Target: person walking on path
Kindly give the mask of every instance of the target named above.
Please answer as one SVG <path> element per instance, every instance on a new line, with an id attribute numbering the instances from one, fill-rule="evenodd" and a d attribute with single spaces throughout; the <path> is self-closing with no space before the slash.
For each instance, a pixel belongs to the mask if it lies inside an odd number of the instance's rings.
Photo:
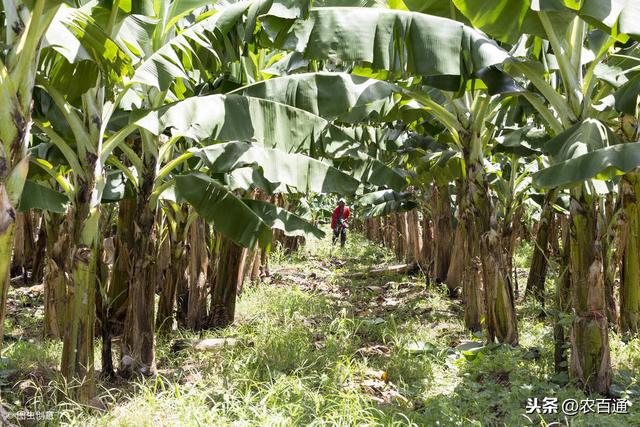
<path id="1" fill-rule="evenodd" d="M 346 240 L 346 234 L 348 226 L 347 221 L 350 215 L 350 209 L 346 204 L 344 199 L 340 199 L 337 206 L 334 210 L 332 217 L 331 225 L 333 232 L 333 238 L 332 242 L 334 246 L 338 238 L 340 238 L 341 247 L 344 247 Z"/>

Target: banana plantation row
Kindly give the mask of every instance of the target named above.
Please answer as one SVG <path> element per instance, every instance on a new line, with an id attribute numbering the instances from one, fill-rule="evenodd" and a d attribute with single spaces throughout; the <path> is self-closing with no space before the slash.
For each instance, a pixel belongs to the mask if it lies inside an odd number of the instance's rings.
<path id="1" fill-rule="evenodd" d="M 268 274 L 267 254 L 276 241 L 294 250 L 305 236 L 324 237 L 316 226 L 324 195 L 337 194 L 355 199 L 368 218 L 363 226 L 369 238 L 391 244 L 401 256 L 421 263 L 431 279 L 446 282 L 453 297 L 461 288 L 469 330 L 485 328 L 488 340 L 518 344 L 512 257 L 516 243 L 533 229 L 534 253 L 526 290 L 554 312 L 558 370 L 570 349 L 570 374 L 590 390 L 606 393 L 611 379 L 608 337 L 610 327 L 635 335 L 640 325 L 640 247 L 638 94 L 640 90 L 640 5 L 632 0 L 538 1 L 507 0 L 371 1 L 371 7 L 335 7 L 332 0 L 174 1 L 32 1 L 3 2 L 0 126 L 0 326 L 4 318 L 11 276 L 45 283 L 46 335 L 64 340 L 61 368 L 73 398 L 86 402 L 94 393 L 94 336 L 103 338 L 102 373 L 113 375 L 111 340 L 120 336 L 121 373 L 155 373 L 155 333 L 174 329 L 222 327 L 233 321 L 236 296 L 245 278 Z M 547 271 L 554 271 L 555 300 L 544 301 Z"/>

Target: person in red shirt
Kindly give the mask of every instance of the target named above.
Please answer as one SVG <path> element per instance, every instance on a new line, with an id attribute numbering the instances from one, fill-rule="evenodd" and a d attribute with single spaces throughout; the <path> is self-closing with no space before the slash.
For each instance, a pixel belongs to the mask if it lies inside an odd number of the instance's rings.
<path id="1" fill-rule="evenodd" d="M 344 199 L 340 199 L 337 206 L 334 210 L 332 217 L 331 225 L 333 232 L 333 238 L 332 242 L 334 246 L 339 236 L 340 237 L 340 241 L 342 248 L 345 244 L 346 240 L 346 231 L 348 226 L 347 221 L 350 215 L 349 207 L 347 207 Z"/>

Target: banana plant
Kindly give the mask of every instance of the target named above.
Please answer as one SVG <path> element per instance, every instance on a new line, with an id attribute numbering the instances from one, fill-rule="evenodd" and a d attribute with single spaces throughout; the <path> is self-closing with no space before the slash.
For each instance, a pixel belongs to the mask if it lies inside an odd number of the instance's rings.
<path id="1" fill-rule="evenodd" d="M 636 334 L 640 329 L 640 272 L 637 267 L 637 260 L 640 255 L 639 237 L 640 218 L 638 198 L 640 188 L 638 187 L 639 177 L 637 173 L 628 173 L 623 176 L 619 185 L 620 191 L 620 205 L 624 212 L 625 221 L 620 233 L 619 241 L 624 247 L 621 264 L 620 303 L 620 328 L 625 333 Z M 618 133 L 624 141 L 640 141 L 640 133 L 638 129 L 640 117 L 638 113 L 638 96 L 640 89 L 638 74 L 633 72 L 633 66 L 628 69 L 620 69 L 618 74 L 624 78 L 621 86 L 614 81 L 613 85 L 616 90 L 614 95 L 616 109 L 621 112 L 620 125 Z M 624 53 L 626 58 L 631 59 L 631 63 L 636 66 L 640 63 L 637 48 Z M 629 78 L 625 77 L 630 73 Z"/>
<path id="2" fill-rule="evenodd" d="M 451 195 L 456 192 L 451 190 L 451 183 L 460 182 L 463 176 L 464 166 L 464 159 L 461 151 L 453 147 L 433 141 L 428 145 L 418 150 L 419 160 L 415 162 L 415 176 L 411 183 L 425 190 L 425 211 L 429 213 L 433 224 L 433 269 L 432 274 L 435 280 L 446 283 L 451 296 L 455 296 L 463 281 L 455 272 L 460 270 L 463 258 L 454 254 L 460 254 L 463 235 L 462 230 L 459 226 L 455 226 L 455 237 L 454 232 L 453 215 L 451 203 Z"/>
<path id="3" fill-rule="evenodd" d="M 539 119 L 554 138 L 547 145 L 553 151 L 551 161 L 557 164 L 536 174 L 534 183 L 549 189 L 552 194 L 558 186 L 570 187 L 573 195 L 570 270 L 576 274 L 571 276 L 576 297 L 575 309 L 578 314 L 573 326 L 572 341 L 572 372 L 587 388 L 606 391 L 610 380 L 606 322 L 601 314 L 604 310 L 604 295 L 601 277 L 603 257 L 601 247 L 602 234 L 598 230 L 610 229 L 610 224 L 597 224 L 599 198 L 595 186 L 582 183 L 595 177 L 606 178 L 636 169 L 634 147 L 616 146 L 608 127 L 612 121 L 611 110 L 604 101 L 612 90 L 599 83 L 601 64 L 611 57 L 615 41 L 625 42 L 638 34 L 638 8 L 631 2 L 568 2 L 564 1 L 544 2 L 500 0 L 485 2 L 453 0 L 436 6 L 441 13 L 446 13 L 446 6 L 460 14 L 473 25 L 504 43 L 515 45 L 512 54 L 519 59 L 506 61 L 502 68 L 514 76 L 528 80 L 537 93 L 525 92 L 521 94 L 537 112 Z M 410 1 L 404 6 L 427 8 L 436 7 L 431 1 L 419 6 Z M 610 152 L 625 152 L 618 157 Z M 536 51 L 533 58 L 525 52 Z M 600 337 L 592 343 L 588 337 Z M 523 32 L 527 36 L 518 38 Z"/>
<path id="4" fill-rule="evenodd" d="M 0 88 L 4 101 L 0 114 L 3 124 L 0 129 L 0 198 L 0 349 L 2 345 L 6 304 L 9 287 L 9 272 L 12 258 L 16 212 L 22 196 L 28 171 L 29 161 L 27 154 L 30 138 L 31 120 L 31 103 L 35 77 L 45 32 L 54 19 L 57 10 L 62 2 L 39 0 L 34 2 L 12 1 L 3 1 L 3 25 L 1 30 L 4 47 L 0 65 Z"/>
<path id="5" fill-rule="evenodd" d="M 542 130 L 526 126 L 521 128 L 513 129 L 506 127 L 498 138 L 499 143 L 494 149 L 492 158 L 493 168 L 490 185 L 494 190 L 497 197 L 498 218 L 503 228 L 502 234 L 503 238 L 504 252 L 514 285 L 516 296 L 520 295 L 517 274 L 513 262 L 513 255 L 516 249 L 516 243 L 519 238 L 524 237 L 522 224 L 524 219 L 526 202 L 531 196 L 533 189 L 531 183 L 531 175 L 538 170 L 536 161 L 540 154 L 541 143 L 545 140 L 546 133 Z M 536 287 L 537 296 L 544 308 L 544 301 L 541 289 Z M 548 246 L 547 242 L 540 244 L 544 247 Z M 548 257 L 548 252 L 543 254 Z"/>
<path id="6" fill-rule="evenodd" d="M 88 331 L 93 321 L 83 322 L 92 311 L 92 300 L 80 298 L 91 286 L 87 279 L 97 232 L 106 163 L 118 168 L 138 189 L 138 224 L 142 243 L 134 245 L 140 256 L 154 252 L 154 221 L 158 198 L 173 182 L 163 180 L 191 157 L 204 151 L 192 150 L 173 158 L 174 146 L 185 138 L 191 141 L 254 141 L 278 151 L 269 151 L 273 159 L 286 159 L 289 152 L 313 153 L 318 150 L 315 140 L 330 126 L 326 120 L 307 112 L 269 101 L 234 95 L 191 96 L 163 107 L 163 104 L 185 91 L 184 81 L 195 70 L 168 67 L 167 58 L 181 54 L 204 61 L 205 56 L 195 55 L 190 43 L 201 46 L 206 35 L 229 34 L 246 14 L 255 12 L 249 2 L 243 2 L 226 7 L 204 17 L 178 34 L 170 27 L 154 28 L 145 50 L 142 40 L 129 40 L 127 29 L 138 24 L 136 35 L 144 34 L 139 15 L 128 15 L 114 6 L 105 26 L 92 17 L 105 13 L 101 7 L 90 4 L 78 12 L 65 11 L 65 29 L 74 34 L 80 42 L 76 52 L 70 52 L 67 46 L 56 45 L 40 82 L 66 123 L 62 125 L 41 121 L 37 126 L 63 154 L 72 171 L 73 186 L 69 190 L 75 211 L 79 213 L 78 247 L 85 248 L 82 268 L 78 267 L 77 283 L 83 283 L 81 290 L 76 283 L 73 301 L 87 301 L 87 305 L 71 304 L 68 309 L 70 327 L 68 342 L 82 341 L 83 351 L 75 352 L 72 344 L 64 345 L 72 367 L 65 375 L 69 378 L 84 378 L 91 375 L 81 367 L 91 365 L 92 352 L 87 348 Z M 259 241 L 264 245 L 272 227 L 288 228 L 295 218 L 283 212 L 250 203 L 254 210 L 213 179 L 192 174 L 174 179 L 179 193 L 196 206 L 196 210 L 232 241 L 250 247 Z M 235 159 L 227 171 L 217 162 L 212 169 L 217 174 L 260 166 L 267 179 L 305 191 L 354 191 L 358 181 L 301 154 L 290 154 L 293 165 L 304 166 L 305 175 L 282 174 L 286 169 L 275 170 L 258 161 L 264 152 Z M 143 372 L 154 372 L 153 306 L 146 302 L 153 297 L 154 281 L 141 279 L 151 275 L 154 263 L 141 263 L 134 274 L 128 300 L 128 316 L 138 320 L 130 324 L 125 336 L 126 349 L 140 365 Z M 60 92 L 62 68 L 78 69 L 87 64 L 76 60 L 96 51 L 104 56 L 89 57 L 98 65 L 97 82 L 78 97 Z M 132 120 L 120 126 L 114 118 L 118 105 L 140 106 L 131 114 Z M 238 142 L 217 150 L 228 157 L 238 148 L 256 151 L 252 146 L 242 147 Z M 134 131 L 140 132 L 141 142 L 133 148 L 123 141 Z M 63 134 L 64 126 L 69 126 L 75 145 L 70 143 Z M 205 193 L 193 195 L 189 190 L 196 188 L 203 182 Z M 144 9 L 145 13 L 173 13 L 169 10 Z M 231 221 L 225 221 L 224 217 L 231 209 L 237 213 Z M 218 57 L 225 53 L 234 55 L 226 43 Z M 103 51 L 90 44 L 97 39 L 101 41 Z M 219 47 L 212 41 L 207 55 Z M 332 173 L 341 179 L 325 181 Z M 165 139 L 162 134 L 170 130 L 171 138 Z M 125 160 L 119 160 L 113 153 L 121 153 Z M 89 387 L 82 398 L 92 394 Z M 311 184 L 302 181 L 309 176 Z M 216 200 L 224 202 L 216 207 Z M 78 353 L 79 359 L 71 360 Z"/>
<path id="7" fill-rule="evenodd" d="M 159 79 L 157 71 L 167 65 L 165 61 L 172 49 L 185 48 L 188 41 L 200 41 L 218 29 L 228 31 L 247 9 L 248 3 L 235 5 L 218 14 L 210 14 L 170 43 L 163 46 L 165 55 L 152 53 L 142 61 L 146 46 L 140 41 L 150 34 L 148 21 L 141 18 L 141 10 L 125 11 L 118 2 L 110 10 L 90 1 L 79 10 L 63 9 L 59 13 L 61 24 L 48 33 L 51 54 L 43 61 L 43 72 L 39 81 L 66 123 L 63 127 L 56 127 L 50 122 L 38 123 L 38 127 L 63 154 L 72 171 L 73 186 L 69 188 L 69 197 L 73 202 L 75 231 L 74 238 L 75 248 L 72 252 L 73 283 L 68 288 L 70 304 L 66 307 L 68 325 L 63 354 L 63 372 L 71 386 L 74 379 L 81 381 L 78 398 L 86 401 L 92 394 L 93 352 L 90 337 L 93 326 L 93 309 L 91 274 L 100 219 L 100 203 L 103 194 L 106 163 L 120 169 L 130 180 L 141 188 L 151 188 L 145 181 L 153 156 L 142 157 L 122 142 L 135 130 L 139 129 L 137 124 L 131 122 L 113 130 L 111 119 L 136 82 L 146 82 L 154 75 Z M 162 11 L 168 23 L 157 24 L 156 36 L 173 27 L 186 12 L 203 5 L 198 2 L 187 5 L 176 2 L 172 8 Z M 138 347 L 148 348 L 140 341 L 149 339 L 149 333 L 136 335 L 126 342 L 136 341 Z M 121 152 L 136 173 L 137 177 L 113 154 L 116 149 Z M 65 77 L 83 72 L 82 78 L 71 84 Z M 61 130 L 68 127 L 75 143 L 69 143 Z M 138 219 L 147 219 L 147 225 L 152 214 L 146 209 Z M 147 244 L 135 245 L 138 252 L 149 249 Z M 146 138 L 147 150 L 158 151 Z M 151 232 L 138 235 L 142 240 L 152 237 Z M 147 271 L 140 271 L 134 276 L 138 278 Z M 69 34 L 77 40 L 69 42 Z"/>
<path id="8" fill-rule="evenodd" d="M 574 298 L 573 307 L 576 314 L 571 333 L 572 358 L 571 362 L 572 374 L 589 389 L 607 392 L 611 378 L 603 276 L 603 234 L 597 230 L 607 230 L 610 224 L 603 224 L 596 178 L 609 179 L 616 175 L 630 172 L 637 168 L 637 145 L 633 142 L 622 144 L 613 132 L 618 117 L 603 100 L 614 91 L 598 77 L 604 63 L 616 54 L 616 41 L 625 42 L 639 34 L 638 10 L 633 2 L 587 1 L 578 3 L 558 1 L 554 3 L 518 2 L 504 0 L 479 3 L 454 0 L 455 4 L 474 25 L 502 40 L 512 42 L 514 31 L 525 33 L 538 53 L 528 57 L 525 49 L 518 49 L 520 58 L 504 67 L 511 73 L 525 77 L 536 89 L 538 95 L 528 95 L 527 99 L 538 112 L 541 119 L 553 137 L 545 147 L 550 156 L 551 166 L 534 175 L 534 185 L 550 189 L 567 186 L 571 194 L 571 223 L 569 267 Z M 500 11 L 508 12 L 498 18 Z M 554 65 L 547 61 L 553 57 Z M 569 25 L 557 25 L 563 21 Z"/>
<path id="9" fill-rule="evenodd" d="M 67 381 L 70 395 L 81 401 L 89 401 L 95 392 L 94 376 L 93 345 L 95 310 L 95 275 L 102 197 L 106 182 L 105 165 L 114 148 L 136 129 L 131 124 L 115 132 L 108 131 L 107 127 L 115 110 L 114 94 L 118 79 L 126 79 L 132 72 L 130 56 L 109 38 L 120 10 L 117 5 L 107 11 L 108 21 L 104 29 L 95 22 L 91 3 L 76 9 L 63 6 L 57 15 L 59 25 L 52 28 L 48 35 L 50 46 L 43 58 L 36 83 L 47 92 L 49 101 L 60 117 L 60 121 L 36 120 L 37 127 L 58 150 L 71 170 L 71 185 L 64 189 L 72 203 L 68 219 L 71 223 L 69 261 L 70 278 L 64 294 L 56 297 L 66 299 L 64 318 L 67 326 L 64 331 L 61 370 Z M 70 90 L 64 75 L 90 70 L 78 81 L 77 90 Z M 60 43 L 60 37 L 75 43 Z"/>
<path id="10" fill-rule="evenodd" d="M 93 393 L 93 345 L 92 338 L 94 310 L 92 272 L 95 265 L 95 252 L 100 220 L 100 204 L 103 194 L 107 163 L 121 170 L 134 183 L 141 181 L 113 155 L 116 148 L 123 153 L 140 178 L 144 177 L 144 162 L 131 148 L 122 143 L 129 134 L 139 128 L 134 122 L 115 129 L 111 125 L 112 118 L 133 85 L 134 73 L 154 61 L 141 62 L 136 55 L 141 53 L 142 46 L 136 43 L 124 43 L 119 35 L 133 33 L 143 38 L 148 33 L 146 22 L 122 9 L 117 2 L 110 10 L 90 2 L 79 9 L 63 8 L 57 14 L 59 24 L 46 35 L 50 49 L 44 58 L 38 83 L 47 93 L 63 123 L 44 121 L 37 123 L 39 129 L 62 154 L 71 171 L 73 185 L 66 188 L 73 210 L 73 223 L 71 261 L 72 279 L 67 288 L 66 320 L 68 325 L 64 339 L 62 370 L 73 393 L 82 401 L 89 400 Z M 200 24 L 199 31 L 193 37 L 213 31 L 219 18 L 225 19 L 230 15 L 239 17 L 248 5 L 243 5 Z M 184 6 L 172 8 L 173 18 L 185 12 Z M 76 74 L 80 77 L 70 83 L 67 76 Z M 199 5 L 194 3 L 189 10 Z"/>

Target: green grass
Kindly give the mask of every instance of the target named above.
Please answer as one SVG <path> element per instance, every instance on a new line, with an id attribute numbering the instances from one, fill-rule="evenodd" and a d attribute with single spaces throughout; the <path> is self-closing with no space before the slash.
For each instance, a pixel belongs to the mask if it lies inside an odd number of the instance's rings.
<path id="1" fill-rule="evenodd" d="M 513 263 L 516 268 L 521 269 L 528 269 L 530 265 L 534 247 L 534 243 L 525 241 L 517 245 L 513 255 Z"/>
<path id="2" fill-rule="evenodd" d="M 465 353 L 455 347 L 468 341 L 483 341 L 463 329 L 461 302 L 447 299 L 445 286 L 428 285 L 422 276 L 390 276 L 353 280 L 343 275 L 397 262 L 388 251 L 353 234 L 345 249 L 331 248 L 328 241 L 315 241 L 291 256 L 275 250 L 271 262 L 272 276 L 267 282 L 246 286 L 237 306 L 237 322 L 227 330 L 202 333 L 201 337 L 235 337 L 239 344 L 213 352 L 199 353 L 188 350 L 174 355 L 169 348 L 173 337 L 158 340 L 158 377 L 136 382 L 100 383 L 99 395 L 107 410 L 92 410 L 68 403 L 58 397 L 58 390 L 64 390 L 56 371 L 62 345 L 31 338 L 7 343 L 0 368 L 1 392 L 9 414 L 26 407 L 33 411 L 54 411 L 54 422 L 81 426 L 314 425 L 399 425 L 486 426 L 545 425 L 566 420 L 559 416 L 525 416 L 525 404 L 528 397 L 585 398 L 579 389 L 554 376 L 551 320 L 537 320 L 538 307 L 528 301 L 518 306 L 521 347 L 489 346 L 476 353 Z M 616 370 L 613 389 L 635 401 L 640 389 L 636 381 L 640 367 L 640 340 L 623 343 L 615 334 L 612 338 L 613 363 Z M 639 405 L 633 405 L 631 415 L 579 415 L 568 420 L 573 426 L 640 425 Z M 25 318 L 11 318 L 11 322 L 24 323 L 21 330 L 33 330 L 42 319 L 35 316 L 30 326 Z M 519 268 L 523 268 L 529 250 L 519 247 L 516 259 Z M 197 335 L 185 332 L 181 335 L 190 339 Z"/>

